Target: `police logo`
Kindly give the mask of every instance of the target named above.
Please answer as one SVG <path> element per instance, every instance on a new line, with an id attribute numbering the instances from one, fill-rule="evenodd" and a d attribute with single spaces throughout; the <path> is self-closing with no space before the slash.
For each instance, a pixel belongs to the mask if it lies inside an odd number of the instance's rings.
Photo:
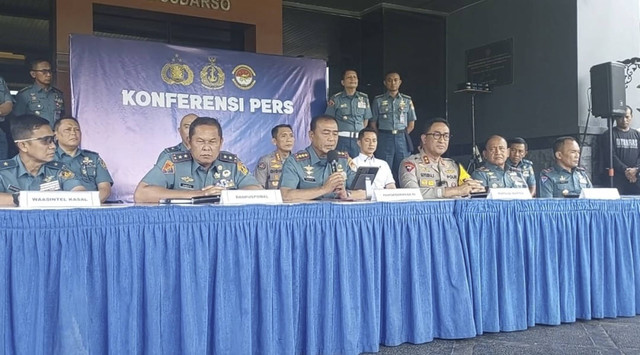
<path id="1" fill-rule="evenodd" d="M 255 84 L 255 78 L 256 74 L 252 68 L 246 65 L 242 64 L 235 67 L 232 72 L 233 76 L 232 82 L 239 88 L 245 90 L 251 89 Z"/>
<path id="2" fill-rule="evenodd" d="M 209 57 L 209 65 L 206 66 L 201 70 L 200 75 L 201 82 L 204 87 L 211 89 L 220 89 L 224 87 L 225 75 L 221 67 L 215 64 L 216 58 L 212 57 Z"/>
<path id="3" fill-rule="evenodd" d="M 187 65 L 183 63 L 178 54 L 177 53 L 170 63 L 165 64 L 162 69 L 161 75 L 164 82 L 171 85 L 176 84 L 187 86 L 193 83 L 194 74 L 192 70 Z"/>

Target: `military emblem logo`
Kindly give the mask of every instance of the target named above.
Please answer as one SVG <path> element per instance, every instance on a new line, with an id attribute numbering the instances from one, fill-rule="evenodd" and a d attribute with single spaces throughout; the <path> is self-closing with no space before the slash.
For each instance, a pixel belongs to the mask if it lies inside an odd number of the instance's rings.
<path id="1" fill-rule="evenodd" d="M 220 89 L 224 87 L 225 75 L 221 67 L 216 65 L 216 58 L 212 57 L 209 57 L 209 65 L 207 65 L 201 70 L 200 75 L 201 82 L 204 87 L 211 89 Z"/>
<path id="2" fill-rule="evenodd" d="M 242 64 L 235 67 L 232 72 L 233 76 L 232 82 L 239 88 L 244 90 L 248 90 L 254 86 L 256 81 L 255 78 L 256 74 L 252 68 L 246 65 Z"/>
<path id="3" fill-rule="evenodd" d="M 187 86 L 193 83 L 194 74 L 192 70 L 185 64 L 182 61 L 182 60 L 177 53 L 170 63 L 165 64 L 162 69 L 161 75 L 164 82 L 171 85 L 176 84 Z"/>

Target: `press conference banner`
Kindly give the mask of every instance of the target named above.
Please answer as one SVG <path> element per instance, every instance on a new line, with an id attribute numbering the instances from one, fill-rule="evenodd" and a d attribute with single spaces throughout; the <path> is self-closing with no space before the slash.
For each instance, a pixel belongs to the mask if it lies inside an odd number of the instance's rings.
<path id="1" fill-rule="evenodd" d="M 221 122 L 224 140 L 222 149 L 236 154 L 252 171 L 260 156 L 275 149 L 271 141 L 271 128 L 278 124 L 291 124 L 296 137 L 295 152 L 309 144 L 307 133 L 311 118 L 322 113 L 326 105 L 326 63 L 321 60 L 285 57 L 223 50 L 191 48 L 160 43 L 104 38 L 86 35 L 72 35 L 70 39 L 70 70 L 72 97 L 72 113 L 79 121 L 83 132 L 82 147 L 98 152 L 106 162 L 114 180 L 111 198 L 132 202 L 134 189 L 143 176 L 153 165 L 162 149 L 178 144 L 181 140 L 177 128 L 182 117 L 189 113 L 216 118 Z"/>

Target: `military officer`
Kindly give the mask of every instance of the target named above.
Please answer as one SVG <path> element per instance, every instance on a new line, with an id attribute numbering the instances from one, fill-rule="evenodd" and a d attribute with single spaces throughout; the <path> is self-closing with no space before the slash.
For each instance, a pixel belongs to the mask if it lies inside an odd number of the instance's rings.
<path id="1" fill-rule="evenodd" d="M 359 155 L 359 149 L 357 145 L 358 132 L 368 125 L 368 121 L 372 118 L 372 112 L 367 94 L 357 91 L 358 81 L 358 76 L 356 70 L 348 69 L 344 71 L 341 83 L 345 90 L 331 96 L 326 109 L 325 114 L 336 118 L 338 123 L 338 143 L 336 149 L 339 151 L 345 151 L 353 158 Z"/>
<path id="2" fill-rule="evenodd" d="M 54 160 L 56 147 L 54 141 L 54 134 L 46 119 L 33 115 L 24 115 L 16 118 L 11 127 L 11 132 L 19 153 L 11 159 L 0 161 L 0 205 L 8 205 L 17 204 L 18 195 L 21 190 L 32 191 L 79 190 L 86 190 L 72 172 L 62 163 Z"/>
<path id="3" fill-rule="evenodd" d="M 284 161 L 291 153 L 295 140 L 291 125 L 285 124 L 281 124 L 274 127 L 271 132 L 272 136 L 272 142 L 276 147 L 275 151 L 261 157 L 255 170 L 254 175 L 260 184 L 267 189 L 278 189 L 280 186 L 280 180 Z"/>
<path id="4" fill-rule="evenodd" d="M 284 201 L 302 201 L 322 198 L 357 199 L 366 199 L 365 190 L 348 191 L 347 187 L 351 184 L 355 176 L 355 166 L 349 157 L 345 152 L 338 152 L 338 160 L 333 164 L 327 163 L 327 154 L 336 148 L 338 137 L 338 124 L 333 116 L 323 115 L 312 118 L 309 135 L 312 144 L 305 149 L 288 157 L 283 166 L 280 190 Z"/>
<path id="5" fill-rule="evenodd" d="M 394 173 L 396 179 L 401 161 L 411 154 L 411 149 L 408 144 L 410 139 L 408 135 L 414 128 L 416 118 L 414 106 L 410 96 L 400 93 L 399 88 L 402 82 L 399 74 L 393 71 L 386 74 L 384 80 L 384 84 L 387 90 L 385 94 L 376 96 L 373 102 L 372 109 L 373 116 L 371 120 L 372 127 L 378 130 L 379 140 L 379 144 L 375 154 L 377 158 L 385 160 L 389 165 Z"/>
<path id="6" fill-rule="evenodd" d="M 525 140 L 519 137 L 515 137 L 509 141 L 509 157 L 506 163 L 508 166 L 520 169 L 532 196 L 535 196 L 536 192 L 536 180 L 532 161 L 523 158 L 527 157 L 528 150 L 528 146 Z"/>
<path id="7" fill-rule="evenodd" d="M 401 188 L 419 188 L 424 199 L 460 197 L 468 196 L 472 193 L 486 191 L 481 183 L 472 179 L 462 166 L 451 159 L 441 157 L 448 148 L 449 140 L 451 136 L 448 122 L 440 117 L 427 122 L 424 132 L 421 136 L 421 149 L 419 153 L 409 156 L 402 161 L 399 173 L 399 183 Z"/>
<path id="8" fill-rule="evenodd" d="M 4 79 L 0 76 L 0 122 L 4 121 L 6 116 L 10 114 L 13 108 L 14 100 L 10 92 Z M 4 131 L 0 127 L 0 160 L 8 158 L 8 145 L 6 136 Z"/>
<path id="9" fill-rule="evenodd" d="M 172 154 L 177 153 L 187 152 L 189 151 L 186 145 L 188 138 L 190 125 L 198 116 L 192 113 L 189 113 L 182 118 L 179 125 L 178 130 L 181 137 L 181 142 L 174 146 L 166 148 L 159 154 L 156 164 L 160 164 L 170 158 Z"/>
<path id="10" fill-rule="evenodd" d="M 525 179 L 520 169 L 506 165 L 508 150 L 506 141 L 502 136 L 494 135 L 487 140 L 483 154 L 486 161 L 484 165 L 478 168 L 471 174 L 472 178 L 481 182 L 485 187 L 494 188 L 526 188 L 527 186 Z"/>
<path id="11" fill-rule="evenodd" d="M 189 138 L 187 143 L 190 153 L 173 153 L 170 158 L 160 164 L 156 164 L 143 178 L 136 188 L 134 195 L 135 202 L 157 202 L 164 198 L 188 198 L 200 196 L 219 195 L 223 189 L 262 189 L 255 178 L 251 175 L 246 167 L 235 155 L 228 152 L 221 151 L 221 146 L 223 142 L 221 127 L 217 119 L 206 117 L 198 117 L 191 124 L 189 130 Z"/>
<path id="12" fill-rule="evenodd" d="M 14 110 L 14 115 L 33 114 L 45 118 L 52 128 L 56 120 L 64 115 L 64 106 L 63 93 L 59 90 L 51 85 L 53 73 L 50 63 L 46 60 L 36 59 L 31 64 L 30 76 L 34 79 L 34 84 L 26 87 L 19 92 L 16 96 L 16 103 Z"/>
<path id="13" fill-rule="evenodd" d="M 548 198 L 553 197 L 570 197 L 580 195 L 582 188 L 591 188 L 592 184 L 584 168 L 578 166 L 580 155 L 580 148 L 576 140 L 572 137 L 565 136 L 558 138 L 555 142 L 553 147 L 555 160 L 555 164 L 551 167 L 542 170 L 540 176 L 540 189 L 539 196 Z"/>
<path id="14" fill-rule="evenodd" d="M 64 117 L 54 123 L 54 130 L 58 145 L 55 156 L 56 160 L 65 164 L 75 175 L 81 182 L 84 187 L 89 191 L 98 191 L 101 202 L 106 201 L 111 192 L 111 188 L 113 181 L 105 163 L 98 153 L 88 150 L 80 148 L 82 135 L 78 121 L 72 117 Z"/>

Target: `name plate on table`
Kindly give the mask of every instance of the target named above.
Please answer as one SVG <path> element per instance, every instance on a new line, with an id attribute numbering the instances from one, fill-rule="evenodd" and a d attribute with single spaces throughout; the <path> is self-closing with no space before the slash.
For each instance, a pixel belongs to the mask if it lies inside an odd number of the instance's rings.
<path id="1" fill-rule="evenodd" d="M 579 198 L 594 199 L 620 199 L 619 191 L 615 188 L 582 188 Z"/>
<path id="2" fill-rule="evenodd" d="M 86 207 L 98 207 L 101 205 L 98 191 L 21 191 L 19 197 L 19 208 L 63 208 Z"/>
<path id="3" fill-rule="evenodd" d="M 275 204 L 283 202 L 280 190 L 223 190 L 221 193 L 220 205 L 234 205 L 257 204 Z"/>
<path id="4" fill-rule="evenodd" d="M 487 194 L 487 199 L 513 200 L 514 199 L 531 199 L 532 197 L 529 189 L 525 188 L 490 188 L 488 196 Z"/>
<path id="5" fill-rule="evenodd" d="M 398 189 L 376 189 L 373 194 L 372 201 L 386 202 L 407 201 L 419 201 L 423 200 L 422 194 L 420 193 L 420 189 L 416 188 L 402 188 Z"/>

